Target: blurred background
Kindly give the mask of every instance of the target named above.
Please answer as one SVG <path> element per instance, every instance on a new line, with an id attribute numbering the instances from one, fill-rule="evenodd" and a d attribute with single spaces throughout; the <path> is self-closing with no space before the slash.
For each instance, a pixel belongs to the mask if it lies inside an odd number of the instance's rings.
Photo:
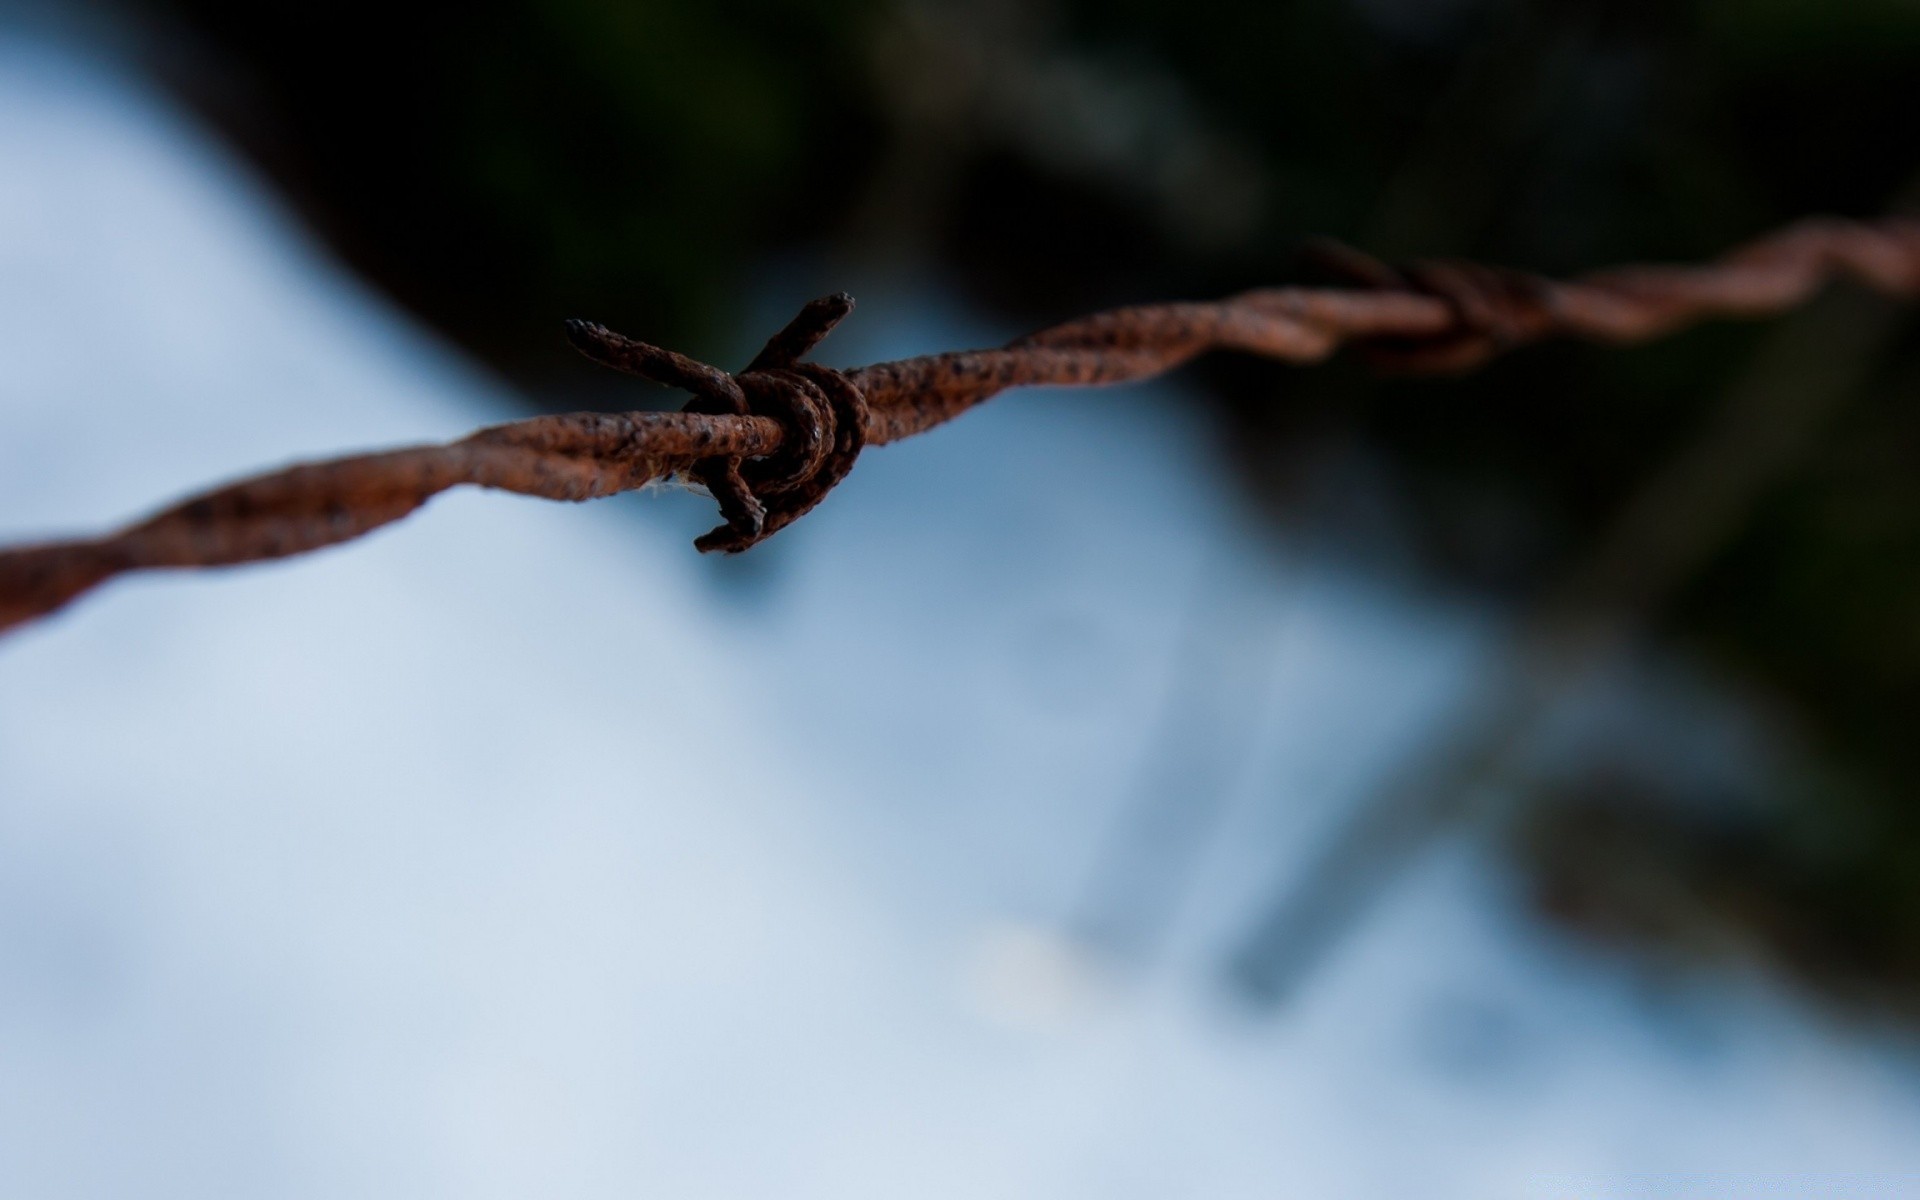
<path id="1" fill-rule="evenodd" d="M 1124 392 L 1014 393 L 916 442 L 875 452 L 809 521 L 735 561 L 693 554 L 711 505 L 686 495 L 631 496 L 581 509 L 463 494 L 344 550 L 215 576 L 128 581 L 0 644 L 0 1182 L 10 1194 L 1286 1195 L 1920 1194 L 1920 325 L 1900 307 L 1842 287 L 1781 321 L 1707 326 L 1641 349 L 1538 346 L 1459 380 L 1382 380 L 1350 360 L 1304 371 L 1227 355 Z M 1186 0 L 821 0 L 575 0 L 302 4 L 0 4 L 0 531 L 9 541 L 103 527 L 195 486 L 291 458 L 432 437 L 536 411 L 674 406 L 679 398 L 580 361 L 556 334 L 571 315 L 733 365 L 809 296 L 847 288 L 862 306 L 819 356 L 842 365 L 990 342 L 1101 307 L 1311 279 L 1296 248 L 1330 234 L 1388 259 L 1458 255 L 1560 275 L 1627 261 L 1702 259 L 1799 216 L 1900 211 L 1920 193 L 1920 11 L 1911 0 Z"/>

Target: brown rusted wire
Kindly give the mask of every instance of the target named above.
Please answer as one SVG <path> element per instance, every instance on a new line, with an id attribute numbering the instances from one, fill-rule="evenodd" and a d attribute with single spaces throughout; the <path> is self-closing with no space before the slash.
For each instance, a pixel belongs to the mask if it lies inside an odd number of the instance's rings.
<path id="1" fill-rule="evenodd" d="M 1296 364 L 1314 364 L 1351 342 L 1384 366 L 1418 372 L 1464 372 L 1514 347 L 1558 335 L 1620 345 L 1652 339 L 1708 318 L 1769 316 L 1795 307 L 1837 276 L 1901 297 L 1920 296 L 1920 221 L 1902 218 L 1873 222 L 1809 219 L 1740 247 L 1709 266 L 1625 266 L 1566 282 L 1465 262 L 1428 262 L 1397 270 L 1346 248 L 1323 248 L 1320 257 L 1355 283 L 1350 288 L 1264 288 L 1216 302 L 1182 302 L 1116 309 L 1054 326 L 997 348 L 935 354 L 840 371 L 801 360 L 853 306 L 844 294 L 813 301 L 737 375 L 579 321 L 567 324 L 571 342 L 597 362 L 692 392 L 694 398 L 680 413 L 577 414 L 537 417 L 480 430 L 462 440 L 299 465 L 218 488 L 106 537 L 0 549 L 0 631 L 48 614 L 112 576 L 134 570 L 217 566 L 288 556 L 354 538 L 409 513 L 442 490 L 467 483 L 556 500 L 588 500 L 676 476 L 700 483 L 715 496 L 726 523 L 695 543 L 703 550 L 743 551 L 808 512 L 846 474 L 865 445 L 890 443 L 929 430 L 1008 388 L 1039 385 L 1102 385 L 1151 378 L 1212 350 L 1235 350 Z"/>

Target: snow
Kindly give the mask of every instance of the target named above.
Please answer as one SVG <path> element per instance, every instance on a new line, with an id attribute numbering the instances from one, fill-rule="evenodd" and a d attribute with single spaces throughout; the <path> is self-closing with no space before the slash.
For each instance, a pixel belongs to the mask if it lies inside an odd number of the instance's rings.
<path id="1" fill-rule="evenodd" d="M 1218 966 L 1275 875 L 1300 861 L 1384 767 L 1445 719 L 1498 638 L 1492 618 L 1265 552 L 1215 468 L 1205 421 L 1174 388 L 1011 396 L 931 436 L 872 453 L 822 509 L 743 562 L 714 565 L 686 545 L 712 515 L 695 497 L 648 495 L 577 507 L 461 492 L 355 545 L 265 567 L 124 581 L 0 643 L 0 1196 L 1160 1197 L 1888 1194 L 1920 1178 L 1920 1091 L 1910 1049 L 1887 1034 L 1833 1029 L 1761 980 L 1732 980 L 1653 998 L 1629 973 L 1534 926 L 1488 852 L 1461 838 L 1425 860 L 1293 1007 L 1260 1019 L 1233 1003 Z M 259 182 L 169 104 L 85 48 L 18 31 L 0 35 L 0 538 L 100 529 L 201 484 L 296 457 L 454 435 L 516 410 L 508 390 L 332 265 Z M 1218 807 L 1162 938 L 1134 961 L 1104 963 L 1072 939 L 1100 846 L 1150 773 Z M 932 296 L 904 290 L 862 309 L 827 357 L 870 360 L 994 336 Z M 1196 623 L 1225 639 L 1209 653 L 1261 665 L 1220 717 L 1183 724 L 1166 710 Z M 795 297 L 768 284 L 768 328 Z"/>

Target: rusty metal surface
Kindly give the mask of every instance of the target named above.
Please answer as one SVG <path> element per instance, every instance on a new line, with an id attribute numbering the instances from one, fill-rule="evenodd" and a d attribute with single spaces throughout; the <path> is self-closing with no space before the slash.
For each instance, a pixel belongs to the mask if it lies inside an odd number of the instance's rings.
<path id="1" fill-rule="evenodd" d="M 1008 388 L 1041 385 L 1095 386 L 1150 378 L 1213 350 L 1234 350 L 1305 366 L 1351 344 L 1386 369 L 1433 373 L 1467 371 L 1512 348 L 1555 336 L 1622 345 L 1652 339 L 1710 318 L 1769 316 L 1797 306 L 1840 276 L 1896 297 L 1920 296 L 1920 221 L 1902 218 L 1869 223 L 1816 218 L 1787 227 L 1703 266 L 1630 266 L 1561 281 L 1466 262 L 1436 261 L 1395 269 L 1347 248 L 1323 247 L 1320 257 L 1353 287 L 1261 289 L 1216 302 L 1182 302 L 1117 309 L 1064 323 L 991 349 L 951 352 L 841 370 L 801 361 L 853 307 L 844 293 L 813 301 L 737 375 L 577 320 L 566 327 L 572 343 L 594 361 L 694 393 L 682 412 L 543 416 L 483 429 L 459 441 L 305 464 L 217 488 L 106 537 L 0 549 L 0 631 L 53 612 L 106 579 L 133 570 L 210 567 L 288 556 L 351 539 L 404 516 L 444 489 L 469 484 L 557 500 L 587 501 L 675 476 L 698 482 L 714 495 L 725 523 L 695 543 L 701 550 L 742 551 L 807 513 L 848 473 L 863 448 L 921 434 Z"/>

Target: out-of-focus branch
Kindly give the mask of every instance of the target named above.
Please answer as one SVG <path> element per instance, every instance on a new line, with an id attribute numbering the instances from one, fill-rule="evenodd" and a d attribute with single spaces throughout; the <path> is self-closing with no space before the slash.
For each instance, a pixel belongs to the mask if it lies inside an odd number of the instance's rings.
<path id="1" fill-rule="evenodd" d="M 1635 650 L 1665 603 L 1740 532 L 1756 502 L 1798 461 L 1825 421 L 1858 393 L 1902 327 L 1901 310 L 1862 295 L 1833 295 L 1784 321 L 1729 389 L 1719 411 L 1696 439 L 1654 472 L 1523 620 L 1513 641 L 1456 701 L 1457 721 L 1436 744 L 1422 748 L 1394 768 L 1300 876 L 1274 897 L 1234 956 L 1233 970 L 1250 995 L 1270 1005 L 1291 999 L 1365 916 L 1447 830 L 1511 817 L 1540 775 L 1534 755 L 1546 732 L 1580 694 Z"/>

